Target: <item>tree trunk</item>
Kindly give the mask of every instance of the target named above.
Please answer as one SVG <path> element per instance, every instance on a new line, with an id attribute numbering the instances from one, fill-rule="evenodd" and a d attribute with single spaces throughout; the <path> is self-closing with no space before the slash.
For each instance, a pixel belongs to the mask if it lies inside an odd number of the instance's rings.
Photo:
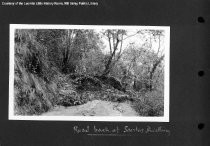
<path id="1" fill-rule="evenodd" d="M 152 70 L 150 71 L 149 80 L 149 86 L 150 92 L 152 90 L 153 86 L 153 76 L 156 69 L 159 64 L 160 64 L 164 57 L 164 55 L 160 57 L 159 60 L 157 60 L 153 66 Z"/>
<path id="2" fill-rule="evenodd" d="M 105 70 L 104 70 L 102 75 L 105 76 L 108 74 L 109 74 L 111 67 L 111 65 L 113 58 L 114 57 L 119 43 L 119 39 L 117 39 L 116 45 L 115 45 L 113 49 L 114 49 L 113 52 L 109 58 L 109 59 L 106 65 L 105 66 Z"/>

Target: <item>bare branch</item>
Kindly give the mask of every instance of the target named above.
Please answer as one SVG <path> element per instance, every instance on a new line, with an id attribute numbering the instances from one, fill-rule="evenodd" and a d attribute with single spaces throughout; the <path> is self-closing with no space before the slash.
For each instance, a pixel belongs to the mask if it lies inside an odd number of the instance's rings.
<path id="1" fill-rule="evenodd" d="M 122 50 L 123 38 L 123 34 L 122 37 L 120 47 L 120 52 L 119 50 L 117 61 L 121 58 L 122 54 Z"/>
<path id="2" fill-rule="evenodd" d="M 159 43 L 158 47 L 157 56 L 160 50 L 160 35 L 159 33 L 158 38 Z"/>
<path id="3" fill-rule="evenodd" d="M 110 39 L 110 34 L 108 30 L 108 35 L 107 35 L 109 43 L 110 51 L 110 55 L 112 53 L 111 40 L 110 41 L 111 37 Z"/>
<path id="4" fill-rule="evenodd" d="M 142 31 L 137 31 L 136 33 L 128 36 L 121 40 L 125 40 L 136 35 L 140 33 Z"/>

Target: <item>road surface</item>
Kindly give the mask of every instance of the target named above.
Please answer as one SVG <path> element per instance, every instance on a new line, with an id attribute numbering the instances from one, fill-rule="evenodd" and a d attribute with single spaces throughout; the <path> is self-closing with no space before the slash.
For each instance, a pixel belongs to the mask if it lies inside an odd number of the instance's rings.
<path id="1" fill-rule="evenodd" d="M 61 106 L 56 107 L 52 110 L 41 115 L 46 116 L 138 116 L 137 112 L 135 112 L 134 108 L 133 110 L 129 102 L 125 102 L 121 103 L 108 101 L 96 100 L 92 100 L 94 101 L 90 101 L 85 104 L 76 106 L 65 107 Z"/>

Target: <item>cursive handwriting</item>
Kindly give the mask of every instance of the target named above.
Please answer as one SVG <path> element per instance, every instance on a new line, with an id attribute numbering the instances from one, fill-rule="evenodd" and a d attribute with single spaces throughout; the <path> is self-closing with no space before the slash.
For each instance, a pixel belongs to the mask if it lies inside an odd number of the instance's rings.
<path id="1" fill-rule="evenodd" d="M 75 126 L 73 128 L 74 133 L 78 133 L 76 134 L 83 133 L 89 133 L 90 131 L 90 126 L 83 127 Z"/>
<path id="2" fill-rule="evenodd" d="M 170 135 L 170 130 L 167 129 L 161 126 L 153 128 L 151 126 L 147 126 L 146 130 L 145 131 L 146 134 L 153 133 L 167 133 L 168 135 L 169 137 Z"/>
<path id="3" fill-rule="evenodd" d="M 121 136 L 119 135 L 126 136 L 132 136 L 134 133 L 135 135 L 142 134 L 165 134 L 168 136 L 170 136 L 171 133 L 169 129 L 167 129 L 163 126 L 154 127 L 150 126 L 143 127 L 135 126 L 120 126 L 122 127 L 116 126 L 98 126 L 94 125 L 92 126 L 88 125 L 84 127 L 85 126 L 79 126 L 75 125 L 77 126 L 73 126 L 73 129 L 74 133 L 79 134 L 97 135 L 102 135 L 117 136 Z"/>

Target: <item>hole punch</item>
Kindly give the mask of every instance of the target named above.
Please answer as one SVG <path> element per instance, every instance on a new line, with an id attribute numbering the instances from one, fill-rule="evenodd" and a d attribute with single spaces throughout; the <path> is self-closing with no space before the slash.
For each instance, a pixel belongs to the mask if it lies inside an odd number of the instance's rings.
<path id="1" fill-rule="evenodd" d="M 203 123 L 199 123 L 198 125 L 198 129 L 201 130 L 205 127 L 205 124 Z"/>
<path id="2" fill-rule="evenodd" d="M 198 74 L 198 76 L 202 77 L 202 75 L 203 77 L 205 73 L 204 72 L 204 71 L 199 71 Z"/>
<path id="3" fill-rule="evenodd" d="M 205 21 L 206 20 L 202 17 L 198 17 L 197 20 L 199 23 L 204 23 Z"/>

